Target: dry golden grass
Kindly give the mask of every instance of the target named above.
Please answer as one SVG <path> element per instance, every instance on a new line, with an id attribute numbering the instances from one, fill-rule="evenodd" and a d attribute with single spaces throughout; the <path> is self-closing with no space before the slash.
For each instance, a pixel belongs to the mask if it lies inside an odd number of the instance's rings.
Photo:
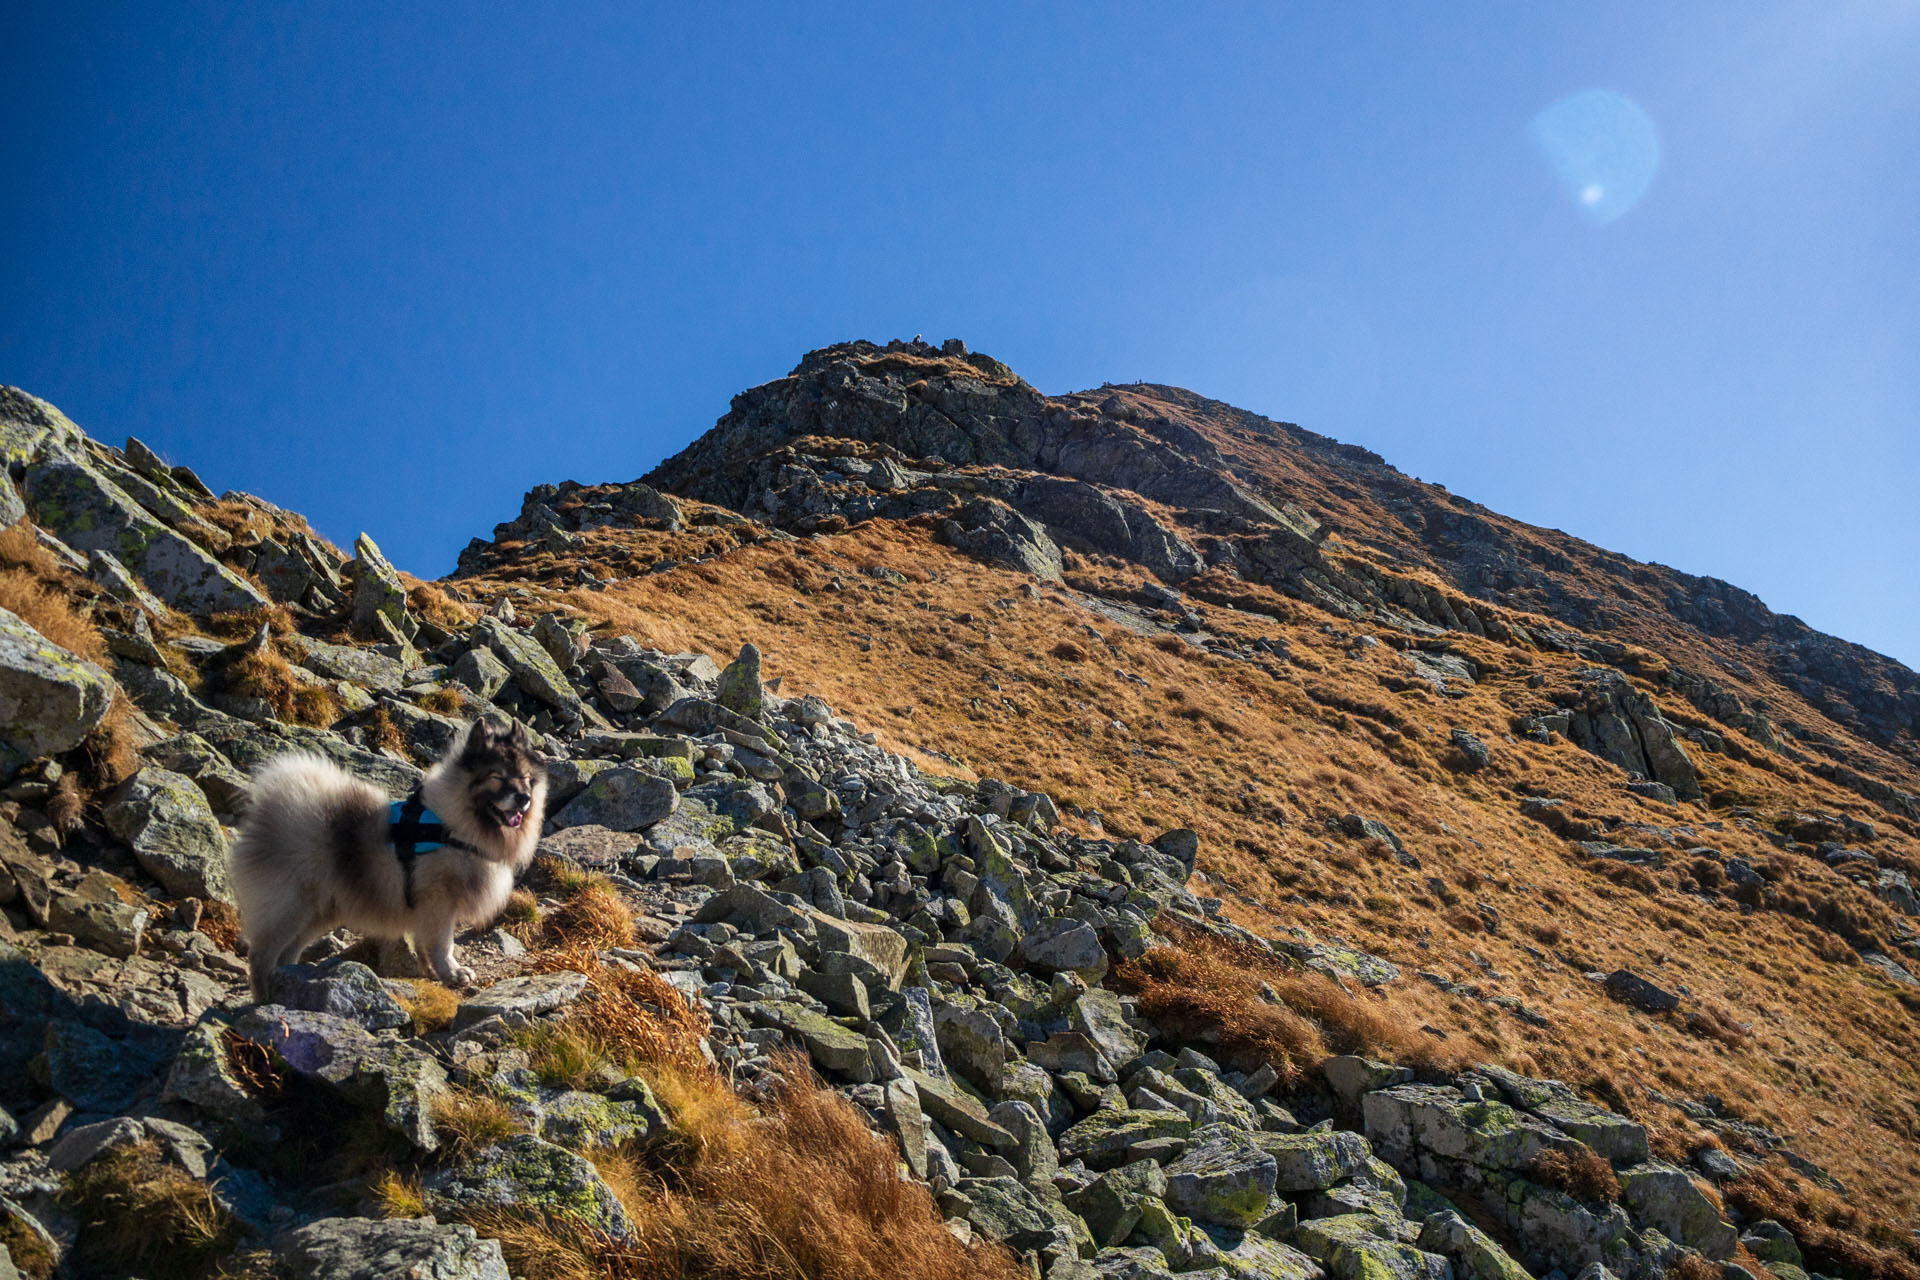
<path id="1" fill-rule="evenodd" d="M 395 1169 L 382 1171 L 374 1180 L 370 1192 L 384 1216 L 391 1218 L 415 1218 L 428 1215 L 430 1211 L 418 1176 Z"/>
<path id="2" fill-rule="evenodd" d="M 1362 1053 L 1403 1062 L 1438 1065 L 1447 1057 L 1433 1042 L 1420 1034 L 1409 1016 L 1378 997 L 1352 994 L 1322 974 L 1302 971 L 1270 953 L 1246 945 L 1195 935 L 1122 964 L 1115 973 L 1120 984 L 1138 994 L 1141 1011 L 1156 1021 L 1218 1048 L 1226 1061 L 1250 1070 L 1267 1063 L 1286 1081 L 1293 1081 L 1332 1053 Z"/>
<path id="3" fill-rule="evenodd" d="M 1283 641 L 1288 659 L 1229 660 L 1171 634 L 1135 635 L 1064 591 L 970 560 L 936 544 L 930 529 L 873 522 L 824 539 L 747 546 L 737 530 L 594 532 L 591 555 L 637 576 L 598 593 L 573 588 L 574 558 L 522 548 L 493 578 L 462 580 L 483 599 L 514 583 L 609 630 L 669 651 L 698 650 L 725 660 L 751 639 L 787 694 L 813 693 L 929 773 L 999 777 L 1101 816 L 1098 832 L 1067 808 L 1069 830 L 1146 838 L 1176 824 L 1201 832 L 1201 868 L 1221 882 L 1228 917 L 1264 935 L 1293 925 L 1523 1001 L 1550 1022 L 1536 1028 L 1489 1004 L 1406 980 L 1395 988 L 1396 1015 L 1443 1051 L 1608 1089 L 1643 1123 L 1684 1122 L 1647 1093 L 1729 1099 L 1748 1120 L 1774 1127 L 1868 1198 L 1920 1214 L 1920 1020 L 1833 929 L 1888 945 L 1894 923 L 1878 901 L 1804 853 L 1777 853 L 1761 830 L 1804 808 L 1854 814 L 1881 828 L 1872 851 L 1891 867 L 1920 859 L 1915 831 L 1754 743 L 1719 756 L 1691 749 L 1709 795 L 1731 790 L 1758 809 L 1751 825 L 1726 813 L 1650 806 L 1624 795 L 1622 773 L 1567 743 L 1508 740 L 1509 725 L 1552 704 L 1530 681 L 1566 687 L 1588 659 L 1472 637 L 1455 644 L 1482 669 L 1476 686 L 1448 699 L 1406 680 L 1405 657 L 1390 647 L 1353 648 L 1354 625 L 1252 584 L 1206 578 L 1209 629 L 1226 642 Z M 1648 822 L 1686 826 L 1675 851 L 1705 842 L 1774 876 L 1765 909 L 1745 915 L 1728 895 L 1704 903 L 1688 858 L 1617 885 L 1567 841 L 1517 813 L 1525 795 L 1560 796 L 1595 825 Z M 1604 998 L 1581 973 L 1623 965 L 1690 989 L 1697 1018 L 1652 1019 Z M 1325 820 L 1349 811 L 1387 821 L 1425 865 L 1416 870 L 1326 830 Z M 1451 768 L 1451 727 L 1467 728 L 1494 747 L 1495 767 L 1477 775 Z M 1137 570 L 1076 556 L 1073 581 L 1120 594 L 1139 585 Z M 1842 740 L 1846 733 L 1777 685 L 1759 693 Z M 1089 660 L 1065 663 L 1049 651 L 1069 634 Z M 666 555 L 690 563 L 666 573 L 643 572 Z M 1492 981 L 1463 957 L 1471 947 L 1500 978 Z M 1642 686 L 1679 720 L 1669 692 Z"/>
<path id="4" fill-rule="evenodd" d="M 597 948 L 632 947 L 636 936 L 632 910 L 603 879 L 593 878 L 573 888 L 566 898 L 541 919 L 539 941 L 548 946 L 590 945 Z"/>
<path id="5" fill-rule="evenodd" d="M 850 1104 L 815 1084 L 804 1060 L 787 1060 L 787 1084 L 756 1114 L 711 1072 L 671 1067 L 649 1072 L 655 1089 L 674 1116 L 676 1139 L 638 1155 L 626 1152 L 594 1153 L 594 1163 L 622 1201 L 636 1230 L 632 1239 L 618 1240 L 594 1234 L 573 1220 L 504 1209 L 464 1218 L 500 1243 L 514 1274 L 536 1280 L 869 1280 L 909 1276 L 931 1280 L 1012 1280 L 1022 1274 L 999 1246 L 962 1247 L 946 1230 L 926 1188 L 900 1178 L 896 1149 L 872 1132 Z"/>
<path id="6" fill-rule="evenodd" d="M 271 636 L 282 637 L 292 634 L 296 629 L 295 620 L 289 608 L 283 603 L 272 603 L 264 606 L 243 610 L 214 613 L 207 617 L 202 625 L 206 633 L 215 637 L 232 641 L 244 640 L 256 634 L 262 625 L 268 626 Z"/>
<path id="7" fill-rule="evenodd" d="M 157 1144 L 145 1140 L 105 1155 L 71 1174 L 61 1194 L 62 1205 L 78 1219 L 80 1228 L 74 1251 L 75 1262 L 86 1274 L 151 1276 L 163 1280 L 191 1280 L 213 1274 L 221 1256 L 230 1251 L 242 1233 L 239 1223 L 216 1203 L 209 1187 L 163 1159 Z"/>
<path id="8" fill-rule="evenodd" d="M 468 1159 L 491 1144 L 523 1130 L 525 1126 L 506 1104 L 492 1094 L 456 1088 L 440 1096 L 433 1104 L 432 1119 L 435 1134 L 441 1142 L 440 1157 L 453 1163 Z"/>
<path id="9" fill-rule="evenodd" d="M 422 581 L 404 572 L 401 577 L 406 589 L 408 605 L 412 612 L 429 622 L 446 629 L 463 628 L 473 622 L 480 614 L 478 609 L 457 599 L 443 587 Z"/>
<path id="10" fill-rule="evenodd" d="M 447 687 L 430 691 L 419 699 L 419 704 L 423 709 L 443 715 L 457 717 L 463 715 L 468 705 L 468 699 L 455 688 Z"/>
<path id="11" fill-rule="evenodd" d="M 362 726 L 368 746 L 375 750 L 388 752 L 404 759 L 410 758 L 411 754 L 407 740 L 384 707 L 377 707 L 367 716 Z"/>
<path id="12" fill-rule="evenodd" d="M 496 923 L 524 945 L 532 946 L 538 942 L 541 931 L 541 916 L 538 901 L 530 891 L 516 888 L 510 894 Z"/>
<path id="13" fill-rule="evenodd" d="M 1752 1219 L 1772 1218 L 1788 1228 L 1800 1245 L 1808 1270 L 1880 1280 L 1920 1280 L 1920 1261 L 1916 1260 L 1913 1237 L 1902 1225 L 1811 1184 L 1781 1164 L 1769 1162 L 1724 1187 L 1726 1203 Z"/>
<path id="14" fill-rule="evenodd" d="M 1622 1190 L 1610 1164 L 1591 1149 L 1583 1147 L 1574 1152 L 1554 1150 L 1542 1152 L 1524 1170 L 1529 1177 L 1540 1184 L 1562 1191 L 1584 1203 L 1618 1203 Z"/>
<path id="15" fill-rule="evenodd" d="M 411 993 L 399 996 L 399 1002 L 411 1018 L 414 1035 L 423 1035 L 443 1030 L 451 1025 L 457 1012 L 460 1001 L 459 994 L 435 981 L 421 978 L 410 980 Z"/>
<path id="16" fill-rule="evenodd" d="M 13 1215 L 9 1214 L 0 1219 L 0 1247 L 5 1247 L 15 1268 L 29 1280 L 52 1280 L 56 1272 L 55 1258 L 45 1242 L 38 1235 L 19 1225 Z"/>
<path id="17" fill-rule="evenodd" d="M 288 660 L 272 647 L 265 647 L 228 658 L 209 673 L 209 680 L 217 691 L 257 699 L 268 705 L 277 719 L 323 729 L 340 720 L 343 708 L 339 698 L 327 685 L 309 683 L 296 677 Z"/>

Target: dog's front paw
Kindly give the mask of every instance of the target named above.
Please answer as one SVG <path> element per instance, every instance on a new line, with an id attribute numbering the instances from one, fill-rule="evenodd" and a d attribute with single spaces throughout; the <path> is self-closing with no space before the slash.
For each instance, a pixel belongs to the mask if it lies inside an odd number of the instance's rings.
<path id="1" fill-rule="evenodd" d="M 447 986 L 462 989 L 472 987 L 478 979 L 475 971 L 469 967 L 462 965 L 456 964 L 446 973 L 445 980 Z"/>

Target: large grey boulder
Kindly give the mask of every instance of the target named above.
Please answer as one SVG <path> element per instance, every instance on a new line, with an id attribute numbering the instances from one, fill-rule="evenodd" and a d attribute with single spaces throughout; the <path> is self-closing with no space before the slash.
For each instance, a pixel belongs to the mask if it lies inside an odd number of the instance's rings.
<path id="1" fill-rule="evenodd" d="M 113 695 L 113 682 L 103 670 L 47 639 L 12 612 L 0 608 L 0 742 L 20 760 L 61 753 L 78 745 L 106 714 Z"/>
<path id="2" fill-rule="evenodd" d="M 761 655 L 756 646 L 749 643 L 743 645 L 736 659 L 722 671 L 715 689 L 714 701 L 736 714 L 750 718 L 758 718 L 764 710 L 765 694 L 761 672 Z"/>
<path id="3" fill-rule="evenodd" d="M 1453 1264 L 1455 1275 L 1461 1280 L 1531 1280 L 1528 1271 L 1518 1263 L 1492 1238 L 1451 1210 L 1443 1210 L 1424 1218 L 1417 1243 L 1420 1250 L 1447 1258 Z"/>
<path id="4" fill-rule="evenodd" d="M 352 603 L 352 628 L 356 635 L 370 640 L 411 639 L 419 627 L 409 613 L 406 586 L 371 537 L 362 531 L 354 543 L 354 568 L 355 582 Z"/>
<path id="5" fill-rule="evenodd" d="M 1192 1132 L 1187 1150 L 1166 1169 L 1165 1203 L 1176 1212 L 1207 1224 L 1244 1229 L 1263 1219 L 1276 1184 L 1276 1161 L 1249 1133 L 1229 1124 L 1214 1124 Z"/>
<path id="6" fill-rule="evenodd" d="M 519 1133 L 484 1150 L 470 1162 L 435 1173 L 425 1184 L 429 1204 L 450 1211 L 497 1208 L 515 1208 L 573 1217 L 586 1228 L 621 1240 L 633 1236 L 633 1225 L 619 1199 L 587 1159 L 531 1135 Z"/>
<path id="7" fill-rule="evenodd" d="M 1697 799 L 1701 793 L 1694 765 L 1652 698 L 1634 689 L 1624 673 L 1608 668 L 1590 668 L 1579 673 L 1579 685 L 1571 697 L 1566 733 L 1579 746 L 1628 770 L 1669 786 L 1680 799 Z"/>
<path id="8" fill-rule="evenodd" d="M 445 1071 L 432 1056 L 408 1041 L 376 1037 L 356 1022 L 333 1014 L 296 1010 L 272 1004 L 252 1006 L 232 1022 L 232 1031 L 243 1039 L 273 1050 L 296 1074 L 326 1086 L 356 1105 L 378 1110 L 385 1125 L 421 1150 L 432 1151 L 439 1146 L 432 1122 L 433 1103 L 449 1087 Z"/>
<path id="9" fill-rule="evenodd" d="M 121 488 L 92 467 L 68 457 L 56 456 L 27 467 L 26 496 L 36 522 L 53 531 L 69 546 L 82 553 L 98 550 L 109 552 L 137 575 L 141 583 L 166 604 L 195 613 L 244 610 L 263 607 L 269 602 L 264 595 L 193 542 L 154 518 Z"/>
<path id="10" fill-rule="evenodd" d="M 325 1218 L 293 1231 L 276 1252 L 294 1280 L 389 1280 L 401 1276 L 413 1280 L 510 1280 L 498 1241 L 480 1239 L 475 1229 L 464 1224 L 437 1224 L 430 1217 L 412 1220 L 384 1220 L 360 1218 Z"/>
<path id="11" fill-rule="evenodd" d="M 599 770 L 579 793 L 547 821 L 548 828 L 557 831 L 579 826 L 599 826 L 619 833 L 644 830 L 670 817 L 681 805 L 680 793 L 671 780 L 636 766 L 622 765 Z"/>
<path id="12" fill-rule="evenodd" d="M 1694 1249 L 1711 1258 L 1723 1260 L 1731 1256 L 1739 1240 L 1734 1227 L 1723 1219 L 1715 1206 L 1684 1169 L 1657 1161 L 1648 1161 L 1619 1172 L 1623 1200 L 1638 1222 L 1654 1227 L 1673 1240 Z"/>
<path id="13" fill-rule="evenodd" d="M 489 616 L 481 619 L 474 629 L 474 639 L 485 644 L 507 669 L 518 688 L 524 693 L 570 718 L 579 718 L 580 701 L 568 680 L 548 652 L 533 638 L 507 625 L 498 618 Z"/>
<path id="14" fill-rule="evenodd" d="M 102 815 L 107 828 L 131 847 L 137 862 L 173 896 L 233 900 L 226 837 L 200 788 L 190 778 L 148 765 L 109 794 Z"/>

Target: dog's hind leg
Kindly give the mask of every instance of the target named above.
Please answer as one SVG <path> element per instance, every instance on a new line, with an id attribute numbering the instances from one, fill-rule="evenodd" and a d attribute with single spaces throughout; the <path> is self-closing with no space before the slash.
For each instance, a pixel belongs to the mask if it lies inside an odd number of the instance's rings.
<path id="1" fill-rule="evenodd" d="M 256 1003 L 270 1003 L 273 974 L 282 966 L 296 961 L 308 946 L 331 927 L 331 920 L 298 913 L 266 921 L 250 935 L 248 960 L 251 991 Z"/>

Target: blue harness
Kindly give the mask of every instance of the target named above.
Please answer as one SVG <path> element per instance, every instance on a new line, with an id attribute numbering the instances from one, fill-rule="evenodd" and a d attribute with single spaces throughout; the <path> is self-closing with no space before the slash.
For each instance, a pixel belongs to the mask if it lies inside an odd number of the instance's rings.
<path id="1" fill-rule="evenodd" d="M 453 836 L 438 816 L 425 806 L 421 791 L 417 788 L 406 800 L 392 802 L 389 813 L 389 836 L 402 870 L 405 902 L 409 910 L 414 908 L 414 863 L 420 855 L 451 847 L 471 854 L 480 852 L 475 847 Z"/>

